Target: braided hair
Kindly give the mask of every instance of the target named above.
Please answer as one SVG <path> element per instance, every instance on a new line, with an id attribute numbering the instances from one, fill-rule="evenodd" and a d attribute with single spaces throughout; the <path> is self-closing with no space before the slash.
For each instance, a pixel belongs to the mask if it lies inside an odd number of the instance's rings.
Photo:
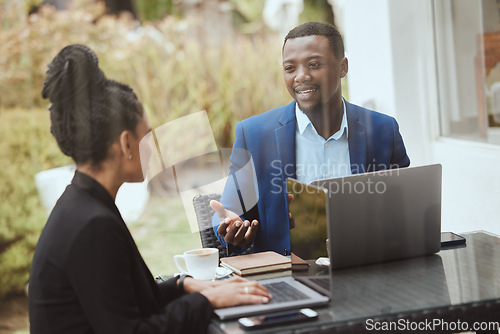
<path id="1" fill-rule="evenodd" d="M 66 155 L 72 157 L 76 164 L 89 163 L 94 167 L 98 167 L 102 161 L 108 157 L 109 148 L 123 130 L 128 130 L 135 134 L 135 129 L 139 120 L 143 114 L 142 106 L 131 88 L 124 84 L 107 79 L 98 65 L 98 59 L 94 52 L 84 45 L 69 45 L 62 49 L 48 66 L 41 97 L 50 99 L 51 132 L 55 138 L 62 152 Z"/>

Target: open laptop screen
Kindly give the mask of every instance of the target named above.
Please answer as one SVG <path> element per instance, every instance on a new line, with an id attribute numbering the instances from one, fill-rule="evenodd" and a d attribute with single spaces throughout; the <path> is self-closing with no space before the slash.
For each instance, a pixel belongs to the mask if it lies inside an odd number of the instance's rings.
<path id="1" fill-rule="evenodd" d="M 310 186 L 289 178 L 287 181 L 287 193 L 293 195 L 293 199 L 289 204 L 289 211 L 292 215 L 290 235 L 292 252 L 303 259 L 315 259 L 328 256 L 326 241 L 327 237 L 326 197 L 326 191 L 320 187 Z"/>
<path id="2" fill-rule="evenodd" d="M 333 269 L 349 267 L 431 254 L 440 251 L 441 208 L 441 185 L 442 167 L 438 164 L 366 173 L 332 179 L 313 181 L 312 185 L 328 189 L 327 216 L 330 240 L 330 262 Z"/>

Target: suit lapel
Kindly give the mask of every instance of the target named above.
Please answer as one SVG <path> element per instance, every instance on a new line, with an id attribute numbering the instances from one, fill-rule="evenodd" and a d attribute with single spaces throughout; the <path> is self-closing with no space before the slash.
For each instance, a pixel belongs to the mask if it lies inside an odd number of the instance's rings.
<path id="1" fill-rule="evenodd" d="M 278 158 L 281 162 L 281 167 L 283 171 L 283 183 L 287 177 L 296 178 L 296 170 L 295 165 L 296 161 L 295 136 L 296 127 L 295 110 L 295 101 L 287 105 L 279 120 L 281 126 L 275 129 L 275 135 L 277 147 Z"/>
<path id="2" fill-rule="evenodd" d="M 358 114 L 354 109 L 351 104 L 344 100 L 346 104 L 346 108 L 348 127 L 348 141 L 351 169 L 352 174 L 362 173 L 366 171 L 366 135 L 365 126 L 360 122 Z"/>

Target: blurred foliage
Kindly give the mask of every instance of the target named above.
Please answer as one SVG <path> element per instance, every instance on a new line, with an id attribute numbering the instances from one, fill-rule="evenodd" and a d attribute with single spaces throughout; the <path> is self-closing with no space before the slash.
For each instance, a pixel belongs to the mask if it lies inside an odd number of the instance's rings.
<path id="1" fill-rule="evenodd" d="M 262 14 L 265 4 L 266 0 L 243 0 L 245 1 L 237 0 L 230 0 L 232 10 L 233 22 L 243 33 L 256 33 L 261 31 L 266 30 L 266 28 L 262 18 Z"/>
<path id="2" fill-rule="evenodd" d="M 30 262 L 40 232 L 46 220 L 46 212 L 41 208 L 34 180 L 35 172 L 68 164 L 70 160 L 61 154 L 50 132 L 49 115 L 46 109 L 49 101 L 42 100 L 40 93 L 48 63 L 66 45 L 76 43 L 88 45 L 98 55 L 101 67 L 108 77 L 128 84 L 133 88 L 144 105 L 152 126 L 157 127 L 180 116 L 203 110 L 207 111 L 217 143 L 222 147 L 232 146 L 234 126 L 237 121 L 291 101 L 283 82 L 280 63 L 281 43 L 273 38 L 238 36 L 221 44 L 211 43 L 210 32 L 201 38 L 193 33 L 188 22 L 171 16 L 154 23 L 146 23 L 142 26 L 126 17 L 106 16 L 103 4 L 87 0 L 79 0 L 69 11 L 56 11 L 52 6 L 42 6 L 38 13 L 22 18 L 28 7 L 3 3 L 0 9 L 2 24 L 0 43 L 4 52 L 0 53 L 0 133 L 3 167 L 0 173 L 0 189 L 2 201 L 0 205 L 0 241 L 10 240 L 19 236 L 23 237 L 0 255 L 0 295 L 14 291 L 22 291 L 28 279 Z"/>
<path id="3" fill-rule="evenodd" d="M 230 0 L 233 16 L 233 21 L 242 33 L 251 33 L 251 34 L 268 31 L 268 30 L 263 21 L 262 14 L 265 6 L 266 0 Z M 328 2 L 328 0 L 304 0 L 304 9 L 299 18 L 299 24 L 311 21 L 323 22 L 327 23 L 334 24 L 333 14 L 331 6 Z"/>
<path id="4" fill-rule="evenodd" d="M 0 110 L 0 150 L 2 154 L 2 169 L 0 169 L 0 199 L 0 243 L 20 237 L 20 241 L 15 242 L 0 255 L 0 297 L 8 292 L 22 292 L 28 280 L 29 270 L 34 248 L 38 239 L 41 228 L 46 220 L 47 214 L 40 204 L 34 181 L 34 176 L 38 171 L 68 164 L 70 159 L 63 156 L 49 132 L 50 125 L 49 113 L 45 110 L 12 109 L 8 111 Z"/>
<path id="5" fill-rule="evenodd" d="M 238 28 L 240 32 L 247 34 L 253 34 L 263 32 L 269 32 L 263 21 L 262 14 L 266 0 L 228 0 L 231 10 L 232 18 L 234 25 Z M 174 15 L 180 17 L 183 15 L 182 1 L 178 0 L 135 0 L 134 3 L 139 18 L 142 22 L 159 20 L 168 15 Z M 334 24 L 333 13 L 330 5 L 327 0 L 304 0 L 304 9 L 299 18 L 299 23 L 304 23 L 310 21 L 316 21 Z"/>
<path id="6" fill-rule="evenodd" d="M 168 15 L 180 15 L 180 7 L 176 4 L 180 1 L 170 0 L 134 0 L 133 2 L 137 12 L 138 18 L 141 22 L 148 21 L 154 21 L 162 19 Z"/>
<path id="7" fill-rule="evenodd" d="M 331 5 L 328 2 L 328 0 L 304 0 L 304 9 L 299 18 L 299 24 L 311 21 L 322 22 L 328 23 L 334 25 L 334 19 Z"/>
<path id="8" fill-rule="evenodd" d="M 227 0 L 231 13 L 234 25 L 243 33 L 255 33 L 266 29 L 262 19 L 262 13 L 266 0 Z M 168 15 L 173 15 L 179 17 L 184 16 L 183 9 L 182 0 L 134 0 L 134 4 L 137 11 L 138 17 L 141 22 L 161 20 Z"/>
<path id="9" fill-rule="evenodd" d="M 19 107 L 43 106 L 48 103 L 42 100 L 40 93 L 47 65 L 63 46 L 74 43 L 86 44 L 98 54 L 101 66 L 108 77 L 128 84 L 135 90 L 147 111 L 153 126 L 158 126 L 169 120 L 201 110 L 207 110 L 218 143 L 222 146 L 230 146 L 232 142 L 232 129 L 236 121 L 286 103 L 290 100 L 283 83 L 280 64 L 280 41 L 272 37 L 253 37 L 239 35 L 220 44 L 211 43 L 209 31 L 201 39 L 194 35 L 187 21 L 170 16 L 154 24 L 146 23 L 141 26 L 126 17 L 116 18 L 104 15 L 104 5 L 86 0 L 76 1 L 72 11 L 59 12 L 48 6 L 41 7 L 39 13 L 31 15 L 25 25 L 15 26 L 0 33 L 0 43 L 8 52 L 0 54 L 0 107 L 6 108 Z"/>

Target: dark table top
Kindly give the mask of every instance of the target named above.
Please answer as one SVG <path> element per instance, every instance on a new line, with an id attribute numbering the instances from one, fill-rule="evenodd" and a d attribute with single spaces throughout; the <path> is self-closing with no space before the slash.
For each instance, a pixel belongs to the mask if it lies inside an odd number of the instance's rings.
<path id="1" fill-rule="evenodd" d="M 429 329 L 428 322 L 433 322 L 432 333 L 460 332 L 464 330 L 456 330 L 457 322 L 471 330 L 475 322 L 500 322 L 500 236 L 482 231 L 463 234 L 467 239 L 466 245 L 446 248 L 434 255 L 333 271 L 331 280 L 332 292 L 330 306 L 315 309 L 319 315 L 317 320 L 290 325 L 263 329 L 258 333 L 305 333 L 309 332 L 344 333 L 359 333 L 366 332 L 371 328 L 391 325 L 398 329 L 410 329 L 414 326 L 423 326 L 419 333 Z M 211 333 L 243 333 L 236 320 L 224 322 L 214 319 L 210 328 Z M 293 272 L 294 275 L 315 275 L 328 274 L 328 270 L 312 263 L 308 272 Z"/>

